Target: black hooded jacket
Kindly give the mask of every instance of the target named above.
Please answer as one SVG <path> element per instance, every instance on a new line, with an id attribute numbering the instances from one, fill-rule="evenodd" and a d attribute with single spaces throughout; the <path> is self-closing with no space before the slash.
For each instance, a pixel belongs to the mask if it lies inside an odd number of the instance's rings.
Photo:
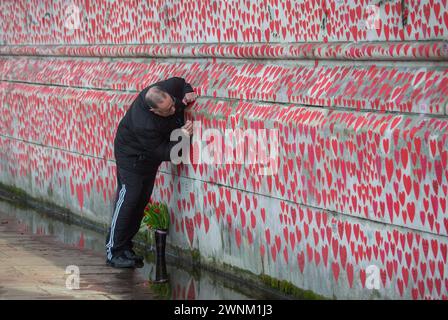
<path id="1" fill-rule="evenodd" d="M 186 83 L 184 79 L 179 77 L 174 77 L 163 81 L 155 83 L 142 90 L 133 102 L 120 122 L 118 126 L 114 142 L 114 153 L 117 166 L 133 172 L 144 174 L 157 169 L 162 161 L 169 161 L 171 148 L 177 143 L 176 141 L 170 142 L 170 135 L 173 130 L 181 127 L 184 123 L 184 110 L 186 106 L 182 101 L 186 93 L 194 91 L 190 84 Z M 145 96 L 148 90 L 154 86 L 159 86 L 175 98 L 176 102 L 176 113 L 168 117 L 164 117 L 157 115 L 151 111 L 145 101 Z"/>

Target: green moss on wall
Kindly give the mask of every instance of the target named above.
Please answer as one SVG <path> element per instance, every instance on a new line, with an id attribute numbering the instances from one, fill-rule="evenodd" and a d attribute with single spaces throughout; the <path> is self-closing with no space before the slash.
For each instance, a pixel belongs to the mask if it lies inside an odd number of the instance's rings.
<path id="1" fill-rule="evenodd" d="M 17 196 L 28 196 L 26 192 L 23 190 L 14 186 L 6 185 L 1 182 L 0 183 L 0 189 L 2 189 Z"/>
<path id="2" fill-rule="evenodd" d="M 267 275 L 261 275 L 259 276 L 263 283 L 271 287 L 279 290 L 284 293 L 295 297 L 300 299 L 309 300 L 327 300 L 327 298 L 323 296 L 317 294 L 310 290 L 301 289 L 289 282 L 285 280 L 279 280 L 271 277 Z"/>
<path id="3" fill-rule="evenodd" d="M 235 267 L 225 263 L 222 263 L 223 267 L 229 272 L 229 271 L 233 274 L 237 274 L 250 281 L 253 281 L 257 283 L 261 283 L 271 288 L 278 290 L 284 294 L 293 297 L 297 299 L 312 300 L 324 300 L 329 299 L 323 296 L 317 294 L 310 290 L 304 290 L 285 280 L 280 280 L 269 276 L 264 274 L 257 275 L 249 271 Z"/>

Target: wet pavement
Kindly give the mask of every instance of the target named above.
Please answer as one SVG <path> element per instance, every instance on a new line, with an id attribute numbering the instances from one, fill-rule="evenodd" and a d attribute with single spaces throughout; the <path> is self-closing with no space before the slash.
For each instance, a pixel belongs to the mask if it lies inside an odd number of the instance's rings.
<path id="1" fill-rule="evenodd" d="M 221 275 L 186 265 L 172 258 L 168 260 L 167 268 L 170 282 L 164 284 L 154 284 L 150 281 L 155 278 L 155 261 L 153 251 L 142 252 L 145 256 L 145 266 L 140 269 L 117 269 L 109 267 L 105 264 L 104 244 L 105 235 L 33 209 L 0 199 L 0 299 L 174 299 L 178 300 L 227 299 L 281 299 L 277 292 L 271 292 L 268 288 L 264 290 L 227 279 Z M 76 274 L 79 270 L 79 289 L 76 289 Z"/>
<path id="2" fill-rule="evenodd" d="M 153 299 L 154 295 L 148 287 L 144 278 L 132 270 L 114 269 L 106 266 L 103 256 L 91 250 L 81 248 L 83 239 L 75 245 L 69 245 L 59 241 L 58 236 L 47 235 L 46 227 L 41 224 L 29 224 L 30 219 L 18 219 L 11 215 L 11 208 L 2 203 L 0 211 L 0 299 L 125 299 Z M 46 225 L 54 231 L 66 231 L 59 228 L 60 224 L 53 225 Z M 75 279 L 77 270 L 79 270 L 79 284 Z"/>

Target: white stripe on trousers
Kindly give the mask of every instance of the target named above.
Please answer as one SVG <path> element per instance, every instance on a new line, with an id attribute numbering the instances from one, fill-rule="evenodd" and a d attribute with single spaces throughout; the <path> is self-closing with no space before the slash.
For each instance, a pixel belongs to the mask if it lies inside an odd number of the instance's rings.
<path id="1" fill-rule="evenodd" d="M 119 193 L 119 198 L 117 202 L 115 210 L 112 221 L 110 235 L 109 241 L 107 245 L 106 244 L 107 252 L 107 256 L 109 260 L 112 259 L 112 254 L 111 250 L 114 244 L 114 235 L 115 227 L 119 212 L 122 204 L 124 200 L 124 198 L 126 191 L 125 185 L 123 184 L 121 189 Z"/>

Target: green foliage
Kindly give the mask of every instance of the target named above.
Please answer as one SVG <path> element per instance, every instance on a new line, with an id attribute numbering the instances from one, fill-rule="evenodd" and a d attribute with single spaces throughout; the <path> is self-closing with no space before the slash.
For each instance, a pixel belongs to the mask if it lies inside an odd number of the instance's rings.
<path id="1" fill-rule="evenodd" d="M 168 300 L 172 298 L 172 293 L 171 284 L 169 283 L 161 283 L 163 284 L 151 283 L 150 281 L 149 286 L 149 287 L 154 294 L 155 294 L 158 299 Z"/>
<path id="2" fill-rule="evenodd" d="M 155 230 L 168 230 L 170 223 L 170 217 L 167 205 L 164 203 L 155 202 L 153 203 L 149 202 L 144 211 L 144 215 L 143 222 L 148 228 Z"/>

